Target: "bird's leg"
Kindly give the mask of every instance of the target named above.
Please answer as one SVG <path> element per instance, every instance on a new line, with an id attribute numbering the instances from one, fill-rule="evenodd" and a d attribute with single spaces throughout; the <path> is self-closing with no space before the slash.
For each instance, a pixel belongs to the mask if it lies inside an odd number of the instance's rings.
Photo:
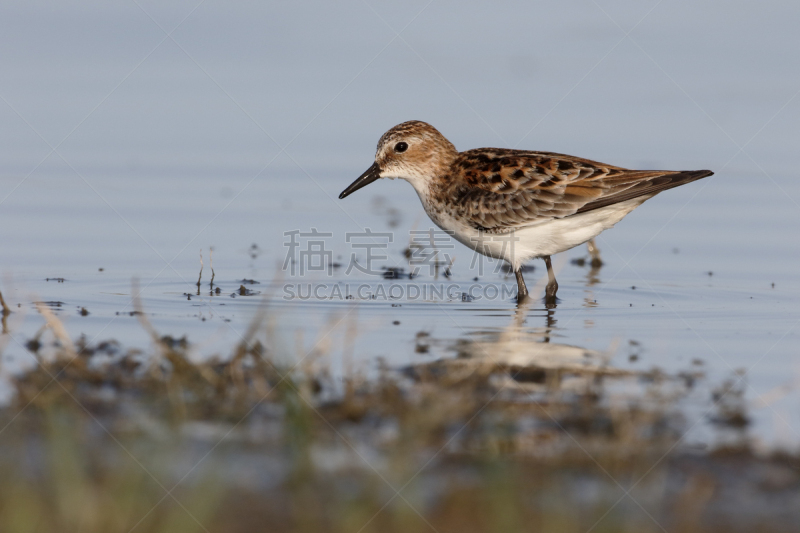
<path id="1" fill-rule="evenodd" d="M 528 296 L 528 292 L 522 273 L 520 268 L 514 271 L 516 279 L 518 286 L 518 297 L 517 301 L 520 302 L 524 301 Z"/>
<path id="2" fill-rule="evenodd" d="M 591 259 L 590 264 L 592 268 L 598 268 L 602 266 L 603 262 L 600 256 L 599 249 L 596 244 L 594 238 L 591 238 L 587 243 L 587 249 L 590 255 Z"/>
<path id="3" fill-rule="evenodd" d="M 545 297 L 545 304 L 548 308 L 556 306 L 556 294 L 558 289 L 558 285 L 553 271 L 550 256 L 543 256 L 546 266 L 549 280 L 546 286 Z"/>

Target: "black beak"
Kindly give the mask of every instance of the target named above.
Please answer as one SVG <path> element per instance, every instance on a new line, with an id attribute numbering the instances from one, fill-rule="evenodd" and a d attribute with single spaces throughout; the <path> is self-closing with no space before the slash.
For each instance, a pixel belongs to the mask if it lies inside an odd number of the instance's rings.
<path id="1" fill-rule="evenodd" d="M 373 165 L 350 185 L 339 195 L 339 199 L 343 199 L 359 189 L 360 189 L 380 178 L 380 168 L 376 162 Z"/>

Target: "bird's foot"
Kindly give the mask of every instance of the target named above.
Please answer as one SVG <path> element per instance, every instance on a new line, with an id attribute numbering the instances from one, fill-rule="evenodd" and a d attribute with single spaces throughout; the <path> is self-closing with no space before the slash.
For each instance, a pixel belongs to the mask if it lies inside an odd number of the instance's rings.
<path id="1" fill-rule="evenodd" d="M 556 295 L 558 289 L 558 285 L 555 281 L 547 284 L 545 291 L 545 297 L 544 299 L 545 303 L 545 307 L 548 309 L 555 308 L 557 305 L 558 299 Z"/>
<path id="2" fill-rule="evenodd" d="M 590 266 L 593 268 L 600 268 L 604 264 L 600 256 L 600 252 L 593 238 L 587 242 L 587 249 L 590 255 Z"/>

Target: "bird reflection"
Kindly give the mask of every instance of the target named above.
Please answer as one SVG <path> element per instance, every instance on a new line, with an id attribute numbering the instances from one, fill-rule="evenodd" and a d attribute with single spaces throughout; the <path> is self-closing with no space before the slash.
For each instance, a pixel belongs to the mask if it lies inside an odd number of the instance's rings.
<path id="1" fill-rule="evenodd" d="M 508 326 L 500 328 L 482 328 L 469 331 L 451 346 L 457 356 L 415 366 L 407 369 L 409 374 L 421 378 L 434 375 L 447 381 L 466 379 L 470 376 L 492 376 L 509 385 L 529 387 L 542 387 L 560 389 L 564 380 L 581 389 L 594 389 L 598 383 L 595 378 L 599 375 L 626 373 L 609 366 L 612 352 L 603 352 L 565 343 L 558 342 L 562 336 L 557 325 L 556 310 L 544 308 L 533 298 L 520 302 L 512 314 Z"/>

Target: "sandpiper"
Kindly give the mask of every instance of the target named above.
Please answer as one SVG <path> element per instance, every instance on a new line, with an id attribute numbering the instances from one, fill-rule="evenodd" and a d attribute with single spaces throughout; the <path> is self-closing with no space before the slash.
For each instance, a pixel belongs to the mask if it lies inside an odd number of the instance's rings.
<path id="1" fill-rule="evenodd" d="M 528 294 L 520 268 L 529 259 L 544 258 L 548 273 L 545 300 L 547 307 L 555 306 L 558 287 L 549 257 L 586 242 L 614 225 L 643 202 L 662 191 L 712 175 L 710 170 L 682 171 L 632 170 L 572 156 L 554 153 L 494 148 L 482 148 L 460 152 L 435 128 L 423 121 L 408 121 L 391 128 L 379 140 L 374 164 L 339 195 L 340 200 L 380 178 L 399 178 L 410 182 L 416 191 L 427 214 L 436 225 L 449 232 L 460 242 L 482 254 L 508 262 L 515 274 L 518 287 L 518 301 L 524 300 Z"/>

